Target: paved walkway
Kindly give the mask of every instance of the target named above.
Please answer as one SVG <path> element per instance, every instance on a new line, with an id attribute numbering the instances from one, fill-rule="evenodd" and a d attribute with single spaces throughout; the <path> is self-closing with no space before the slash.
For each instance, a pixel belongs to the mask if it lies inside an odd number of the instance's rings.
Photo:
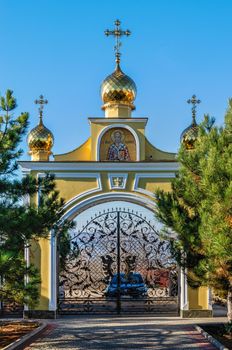
<path id="1" fill-rule="evenodd" d="M 164 318 L 140 317 L 136 318 L 123 317 L 119 318 L 107 317 L 96 318 L 84 317 L 82 318 L 67 318 L 49 322 L 49 328 L 37 341 L 25 349 L 28 350 L 36 350 L 40 349 L 45 350 L 56 349 L 82 350 L 87 349 L 102 350 L 141 349 L 154 349 L 158 350 L 163 349 L 175 350 L 180 349 L 186 350 L 191 349 L 196 349 L 215 350 L 215 347 L 210 344 L 202 335 L 198 333 L 194 327 L 194 323 L 206 322 L 223 322 L 225 318 L 216 319 L 184 320 L 177 318 Z"/>

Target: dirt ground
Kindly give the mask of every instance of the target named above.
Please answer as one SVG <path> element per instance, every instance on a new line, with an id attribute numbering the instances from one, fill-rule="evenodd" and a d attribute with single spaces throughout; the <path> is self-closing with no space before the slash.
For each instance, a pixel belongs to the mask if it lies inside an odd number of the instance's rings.
<path id="1" fill-rule="evenodd" d="M 36 322 L 12 321 L 0 321 L 0 349 L 2 349 L 6 346 L 30 332 L 34 329 L 38 327 L 40 325 Z"/>

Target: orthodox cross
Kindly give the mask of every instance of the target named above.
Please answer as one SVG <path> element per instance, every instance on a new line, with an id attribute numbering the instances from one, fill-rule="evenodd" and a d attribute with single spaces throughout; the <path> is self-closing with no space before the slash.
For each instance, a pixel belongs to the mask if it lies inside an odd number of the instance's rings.
<path id="1" fill-rule="evenodd" d="M 116 187 L 122 187 L 123 185 L 123 177 L 113 177 L 112 181 L 113 179 L 113 185 Z"/>
<path id="2" fill-rule="evenodd" d="M 42 123 L 43 111 L 44 105 L 48 103 L 48 100 L 43 98 L 45 97 L 42 95 L 40 95 L 38 101 L 36 98 L 35 103 L 35 104 L 39 104 L 40 105 L 39 109 L 39 113 L 40 123 Z"/>
<path id="3" fill-rule="evenodd" d="M 189 98 L 187 101 L 188 104 L 192 104 L 192 112 L 193 124 L 196 124 L 196 108 L 197 104 L 200 104 L 201 102 L 201 100 L 197 99 L 195 93 L 190 100 Z"/>
<path id="4" fill-rule="evenodd" d="M 128 30 L 123 31 L 120 27 L 121 22 L 118 20 L 117 19 L 114 23 L 115 25 L 115 29 L 113 30 L 108 30 L 108 29 L 104 32 L 106 36 L 108 36 L 113 35 L 115 38 L 115 44 L 114 49 L 115 51 L 116 63 L 120 63 L 120 58 L 121 54 L 120 52 L 120 48 L 122 44 L 120 40 L 121 37 L 125 35 L 126 36 L 128 36 L 132 33 Z"/>

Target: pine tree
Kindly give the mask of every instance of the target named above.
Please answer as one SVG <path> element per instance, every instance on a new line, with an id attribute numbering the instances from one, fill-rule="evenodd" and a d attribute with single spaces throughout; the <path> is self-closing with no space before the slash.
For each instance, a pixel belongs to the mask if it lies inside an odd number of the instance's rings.
<path id="1" fill-rule="evenodd" d="M 182 145 L 178 153 L 180 168 L 178 173 L 172 184 L 172 191 L 167 193 L 158 189 L 155 194 L 157 199 L 157 217 L 164 225 L 164 230 L 168 238 L 173 230 L 176 234 L 176 239 L 171 239 L 171 246 L 173 254 L 181 266 L 188 269 L 188 282 L 193 288 L 202 285 L 207 285 L 213 288 L 217 292 L 228 296 L 228 319 L 232 320 L 231 306 L 232 300 L 232 181 L 232 102 L 230 99 L 224 126 L 220 128 L 214 125 L 214 120 L 206 116 L 199 129 L 198 138 L 192 150 L 188 150 Z"/>
<path id="2" fill-rule="evenodd" d="M 50 175 L 38 179 L 28 176 L 21 179 L 16 176 L 17 162 L 22 153 L 19 144 L 26 132 L 28 124 L 28 113 L 22 113 L 18 117 L 14 117 L 13 112 L 17 106 L 16 101 L 11 90 L 7 90 L 5 97 L 1 97 L 0 102 L 0 109 L 1 113 L 0 120 L 0 300 L 3 301 L 9 300 L 34 306 L 38 300 L 38 286 L 40 282 L 40 278 L 38 272 L 33 265 L 27 266 L 24 260 L 24 250 L 30 243 L 33 239 L 38 239 L 41 237 L 48 237 L 49 231 L 53 230 L 55 234 L 60 235 L 65 243 L 68 230 L 74 226 L 73 222 L 62 221 L 64 200 L 59 197 L 59 193 L 56 189 L 54 177 Z M 38 208 L 24 199 L 37 194 L 40 193 L 40 202 Z M 28 281 L 25 285 L 25 276 L 27 276 Z"/>

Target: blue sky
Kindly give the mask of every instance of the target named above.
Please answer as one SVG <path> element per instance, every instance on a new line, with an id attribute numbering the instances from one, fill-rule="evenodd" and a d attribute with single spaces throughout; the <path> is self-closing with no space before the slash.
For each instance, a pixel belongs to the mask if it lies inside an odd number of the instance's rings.
<path id="1" fill-rule="evenodd" d="M 0 40 L 1 44 L 0 63 L 0 95 L 8 88 L 13 89 L 19 105 L 17 112 L 30 111 L 30 128 L 37 124 L 38 118 L 37 108 L 33 101 L 42 93 L 50 102 L 45 108 L 44 124 L 51 129 L 55 137 L 54 153 L 63 153 L 71 150 L 86 140 L 89 135 L 88 117 L 105 115 L 101 110 L 100 87 L 101 81 L 114 70 L 113 38 L 104 37 L 104 29 L 113 27 L 114 20 L 118 18 L 122 21 L 122 28 L 132 30 L 131 37 L 123 39 L 122 54 L 122 70 L 133 78 L 137 85 L 138 93 L 136 101 L 136 110 L 132 116 L 149 117 L 146 136 L 156 146 L 164 150 L 175 152 L 178 148 L 180 135 L 183 129 L 188 126 L 191 120 L 190 106 L 185 101 L 195 93 L 202 101 L 198 109 L 198 122 L 206 112 L 216 118 L 218 125 L 222 124 L 228 98 L 232 95 L 232 26 L 231 21 L 232 1 L 228 0 L 123 0 L 112 1 L 98 0 L 42 0 L 38 1 L 24 0 L 0 0 Z M 25 151 L 23 159 L 28 159 L 25 141 L 23 147 Z"/>

